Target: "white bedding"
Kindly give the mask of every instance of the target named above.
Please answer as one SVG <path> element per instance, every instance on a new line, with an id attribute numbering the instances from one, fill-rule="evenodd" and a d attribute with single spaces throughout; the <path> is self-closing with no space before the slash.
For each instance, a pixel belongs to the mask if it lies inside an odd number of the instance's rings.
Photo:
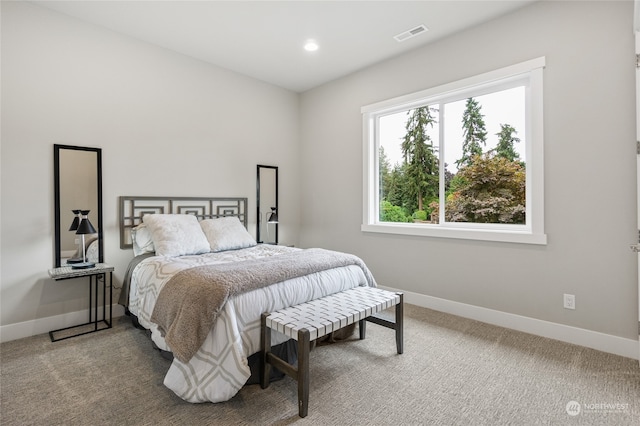
<path id="1" fill-rule="evenodd" d="M 240 390 L 250 376 L 250 371 L 246 358 L 259 350 L 260 338 L 260 317 L 263 312 L 269 312 L 301 303 L 354 287 L 368 285 L 362 269 L 357 266 L 348 266 L 312 274 L 248 292 L 232 298 L 226 304 L 203 345 L 194 357 L 186 364 L 174 359 L 163 383 L 184 400 L 191 402 L 217 402 L 229 400 Z M 258 245 L 253 247 L 239 250 L 169 258 L 156 256 L 145 259 L 133 271 L 130 287 L 129 310 L 137 316 L 140 324 L 151 330 L 153 340 L 161 349 L 170 350 L 150 318 L 159 292 L 172 275 L 181 270 L 207 264 L 224 263 L 277 255 L 299 249 L 272 245 Z M 273 331 L 272 344 L 276 345 L 288 339 L 283 335 Z"/>

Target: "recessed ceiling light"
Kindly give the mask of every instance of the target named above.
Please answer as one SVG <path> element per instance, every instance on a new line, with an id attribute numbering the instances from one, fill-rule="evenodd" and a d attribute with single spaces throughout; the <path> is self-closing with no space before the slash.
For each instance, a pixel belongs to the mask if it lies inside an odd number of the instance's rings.
<path id="1" fill-rule="evenodd" d="M 318 50 L 319 46 L 315 40 L 307 40 L 304 46 L 304 49 L 307 51 L 312 52 Z"/>

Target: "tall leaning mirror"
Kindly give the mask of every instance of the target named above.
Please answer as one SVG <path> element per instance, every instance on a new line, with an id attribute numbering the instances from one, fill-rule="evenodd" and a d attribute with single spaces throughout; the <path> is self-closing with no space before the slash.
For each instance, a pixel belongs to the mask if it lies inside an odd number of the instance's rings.
<path id="1" fill-rule="evenodd" d="M 103 262 L 102 176 L 101 155 L 101 149 L 86 147 L 54 144 L 54 183 L 55 247 L 55 267 L 70 265 L 89 265 L 93 262 Z"/>
<path id="2" fill-rule="evenodd" d="M 259 243 L 272 244 L 278 244 L 278 166 L 257 165 L 257 230 L 256 240 Z"/>

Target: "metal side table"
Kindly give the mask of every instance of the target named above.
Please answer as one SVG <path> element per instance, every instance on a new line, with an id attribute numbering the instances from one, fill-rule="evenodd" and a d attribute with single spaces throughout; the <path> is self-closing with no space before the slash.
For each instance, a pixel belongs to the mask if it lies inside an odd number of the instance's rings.
<path id="1" fill-rule="evenodd" d="M 73 326 L 50 331 L 49 334 L 52 342 L 66 339 L 107 329 L 112 328 L 112 274 L 115 267 L 102 263 L 98 263 L 95 267 L 84 269 L 74 269 L 70 266 L 65 266 L 52 269 L 48 271 L 50 277 L 55 281 L 84 277 L 89 277 L 89 322 Z M 99 282 L 102 281 L 102 318 L 98 320 L 98 302 Z M 80 332 L 62 337 L 56 338 L 53 334 L 71 329 L 82 328 Z M 107 277 L 108 275 L 109 297 L 109 316 L 107 321 L 106 312 L 107 309 L 106 304 L 107 300 L 106 295 Z"/>

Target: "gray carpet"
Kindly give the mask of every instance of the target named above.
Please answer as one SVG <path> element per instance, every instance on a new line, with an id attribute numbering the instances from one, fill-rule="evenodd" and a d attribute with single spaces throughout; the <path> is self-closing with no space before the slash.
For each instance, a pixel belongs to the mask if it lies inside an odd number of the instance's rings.
<path id="1" fill-rule="evenodd" d="M 126 317 L 116 319 L 114 329 L 53 343 L 46 334 L 0 344 L 0 425 L 286 425 L 291 424 L 346 425 L 528 425 L 540 424 L 567 425 L 640 425 L 640 369 L 637 361 L 473 321 L 406 304 L 405 313 L 405 353 L 396 355 L 393 331 L 371 324 L 367 328 L 367 339 L 361 341 L 355 336 L 349 341 L 317 347 L 311 353 L 311 377 L 309 416 L 301 420 L 297 414 L 296 382 L 288 377 L 263 390 L 257 385 L 245 386 L 231 401 L 215 404 L 188 404 L 161 384 L 169 363 L 156 352 L 143 331 L 134 328 Z M 567 413 L 567 404 L 576 400 L 581 411 L 574 416 Z"/>

